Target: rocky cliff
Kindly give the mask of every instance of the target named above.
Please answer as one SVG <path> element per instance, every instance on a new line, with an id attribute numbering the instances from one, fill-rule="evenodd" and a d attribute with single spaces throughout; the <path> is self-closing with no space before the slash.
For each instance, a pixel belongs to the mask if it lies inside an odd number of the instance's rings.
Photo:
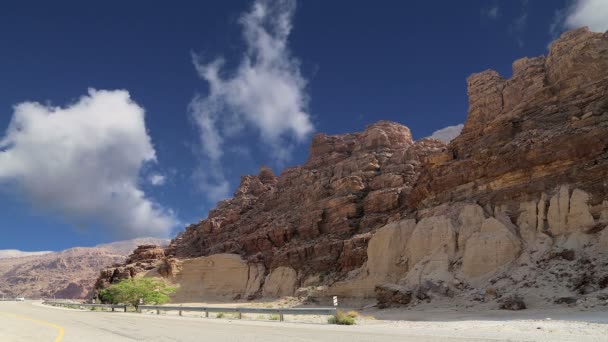
<path id="1" fill-rule="evenodd" d="M 93 247 L 77 247 L 58 252 L 42 252 L 22 257 L 20 253 L 10 253 L 16 257 L 8 256 L 0 260 L 0 296 L 10 297 L 24 296 L 28 298 L 86 298 L 92 292 L 99 269 L 125 262 L 126 256 L 137 246 L 141 244 L 167 244 L 168 240 L 153 238 L 142 238 L 100 245 Z"/>
<path id="2" fill-rule="evenodd" d="M 332 136 L 318 134 L 313 138 L 309 157 L 304 165 L 287 169 L 276 177 L 269 168 L 261 168 L 258 175 L 243 177 L 233 198 L 219 203 L 206 219 L 187 228 L 163 251 L 164 255 L 103 271 L 97 287 L 139 274 L 165 276 L 182 285 L 174 301 L 190 301 L 211 297 L 242 297 L 298 295 L 320 298 L 332 295 L 360 298 L 377 296 L 383 306 L 443 298 L 468 301 L 502 302 L 504 307 L 514 307 L 507 300 L 524 295 L 536 303 L 601 302 L 608 298 L 608 190 L 605 180 L 608 173 L 608 35 L 580 29 L 566 33 L 551 45 L 549 55 L 514 61 L 512 76 L 507 80 L 491 69 L 468 78 L 469 110 L 463 133 L 448 145 L 432 139 L 413 140 L 407 126 L 382 121 L 367 127 L 364 132 Z"/>

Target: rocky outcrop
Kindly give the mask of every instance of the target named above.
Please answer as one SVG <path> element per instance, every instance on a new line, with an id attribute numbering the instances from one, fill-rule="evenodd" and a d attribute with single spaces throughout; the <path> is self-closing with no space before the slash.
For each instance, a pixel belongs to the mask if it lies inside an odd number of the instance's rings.
<path id="1" fill-rule="evenodd" d="M 160 274 L 167 275 L 175 273 L 177 266 L 168 259 L 165 258 L 165 252 L 163 248 L 157 245 L 149 244 L 144 244 L 136 247 L 133 251 L 126 259 L 124 265 L 116 264 L 101 270 L 92 292 L 95 294 L 99 289 L 105 288 L 112 284 L 120 282 L 122 280 L 133 278 L 138 274 L 151 270 L 155 270 Z"/>
<path id="2" fill-rule="evenodd" d="M 430 139 L 414 142 L 408 128 L 392 122 L 380 122 L 368 127 L 364 132 L 334 136 L 319 134 L 313 138 L 309 159 L 303 166 L 286 169 L 277 178 L 270 169 L 262 168 L 257 176 L 244 176 L 234 198 L 219 203 L 217 208 L 211 211 L 208 218 L 196 225 L 190 226 L 172 242 L 166 253 L 181 258 L 224 253 L 241 254 L 249 263 L 261 263 L 269 270 L 281 267 L 290 267 L 305 275 L 313 273 L 337 271 L 343 274 L 362 265 L 366 259 L 366 247 L 372 232 L 397 215 L 418 176 L 422 164 L 429 155 L 445 149 L 445 145 L 438 141 Z"/>
<path id="3" fill-rule="evenodd" d="M 274 297 L 293 296 L 297 282 L 297 273 L 292 267 L 279 267 L 271 271 L 271 272 L 266 278 L 264 285 L 262 294 L 267 297 Z"/>
<path id="4" fill-rule="evenodd" d="M 218 203 L 205 220 L 188 227 L 164 251 L 165 257 L 158 262 L 158 272 L 187 287 L 202 281 L 190 265 L 230 253 L 233 273 L 225 274 L 214 266 L 214 275 L 205 275 L 203 289 L 183 297 L 229 293 L 242 297 L 295 295 L 377 298 L 384 307 L 395 301 L 402 305 L 445 298 L 502 304 L 508 309 L 522 308 L 521 303 L 506 300 L 524 295 L 526 303 L 553 303 L 557 297 L 607 296 L 608 262 L 608 187 L 605 181 L 608 175 L 608 35 L 581 29 L 566 33 L 551 45 L 549 55 L 514 61 L 512 78 L 506 79 L 491 69 L 468 77 L 469 112 L 462 134 L 447 145 L 433 139 L 413 140 L 408 128 L 385 120 L 369 126 L 363 132 L 330 136 L 320 133 L 313 138 L 308 159 L 303 165 L 286 169 L 276 177 L 270 169 L 262 167 L 258 175 L 244 176 L 233 198 Z M 123 265 L 111 271 L 118 274 L 140 270 Z"/>
<path id="5" fill-rule="evenodd" d="M 394 284 L 381 284 L 375 286 L 375 290 L 379 308 L 386 308 L 390 307 L 394 305 L 406 305 L 410 303 L 412 298 L 412 292 L 402 286 Z"/>
<path id="6" fill-rule="evenodd" d="M 77 247 L 58 252 L 51 252 L 35 253 L 31 255 L 6 258 L 0 259 L 0 292 L 9 297 L 23 296 L 32 299 L 38 298 L 79 299 L 90 298 L 95 283 L 100 269 L 113 265 L 119 266 L 125 262 L 130 251 L 140 244 L 159 243 L 167 244 L 169 240 L 150 238 L 133 239 L 90 247 Z M 123 268 L 121 274 L 129 273 Z M 114 271 L 114 267 L 110 271 L 110 276 Z M 162 248 L 157 248 L 162 252 Z"/>
<path id="7" fill-rule="evenodd" d="M 601 200 L 607 196 L 607 189 L 603 182 L 608 173 L 606 153 L 608 102 L 607 96 L 608 40 L 606 34 L 591 32 L 583 28 L 565 34 L 552 44 L 548 57 L 524 58 L 513 63 L 513 76 L 506 80 L 493 71 L 485 71 L 468 78 L 469 112 L 462 134 L 452 141 L 446 152 L 448 160 L 435 164 L 426 164 L 416 185 L 408 198 L 409 207 L 417 208 L 457 201 L 467 201 L 474 199 L 481 204 L 510 202 L 511 211 L 528 196 L 533 197 L 563 184 L 586 191 L 593 199 Z"/>
<path id="8" fill-rule="evenodd" d="M 510 230 L 503 224 L 495 218 L 487 218 L 482 224 L 479 231 L 474 233 L 467 239 L 464 251 L 462 269 L 464 274 L 470 277 L 475 277 L 496 270 L 501 266 L 514 260 L 521 253 L 521 241 L 514 232 Z"/>

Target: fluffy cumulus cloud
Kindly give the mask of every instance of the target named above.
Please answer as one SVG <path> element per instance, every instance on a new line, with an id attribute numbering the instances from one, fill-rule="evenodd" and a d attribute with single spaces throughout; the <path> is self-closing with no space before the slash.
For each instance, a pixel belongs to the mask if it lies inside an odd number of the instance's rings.
<path id="1" fill-rule="evenodd" d="M 565 30 L 576 28 L 584 26 L 588 26 L 592 31 L 601 32 L 608 31 L 608 0 L 573 0 L 569 6 L 561 10 L 556 13 L 554 22 L 551 26 L 551 31 L 554 36 Z"/>
<path id="2" fill-rule="evenodd" d="M 208 94 L 195 97 L 190 105 L 190 111 L 200 132 L 200 139 L 207 164 L 204 171 L 199 172 L 199 179 L 210 200 L 226 197 L 229 186 L 223 175 L 221 164 L 222 157 L 231 141 L 243 134 L 255 134 L 261 142 L 268 150 L 277 164 L 281 164 L 289 160 L 294 145 L 303 141 L 314 129 L 308 110 L 308 97 L 305 89 L 306 81 L 300 73 L 298 60 L 291 55 L 288 46 L 288 38 L 292 28 L 292 21 L 296 5 L 294 0 L 268 1 L 260 0 L 253 3 L 250 11 L 241 16 L 239 22 L 242 28 L 246 49 L 236 69 L 231 71 L 224 70 L 224 60 L 220 58 L 206 63 L 196 54 L 193 59 L 198 75 L 209 84 Z"/>
<path id="3" fill-rule="evenodd" d="M 429 138 L 433 138 L 441 141 L 447 144 L 448 143 L 458 136 L 459 136 L 464 126 L 463 124 L 457 124 L 459 125 L 450 126 L 440 129 L 434 132 L 433 133 Z"/>
<path id="4" fill-rule="evenodd" d="M 143 109 L 130 99 L 129 92 L 122 91 L 91 90 L 76 102 L 65 107 L 53 107 L 34 102 L 24 102 L 15 106 L 13 116 L 5 135 L 0 139 L 0 183 L 16 186 L 19 192 L 27 196 L 36 208 L 58 214 L 79 226 L 92 224 L 106 228 L 116 236 L 127 237 L 155 235 L 166 236 L 177 222 L 172 213 L 150 200 L 138 186 L 140 170 L 145 163 L 156 161 L 155 152 L 145 126 Z"/>

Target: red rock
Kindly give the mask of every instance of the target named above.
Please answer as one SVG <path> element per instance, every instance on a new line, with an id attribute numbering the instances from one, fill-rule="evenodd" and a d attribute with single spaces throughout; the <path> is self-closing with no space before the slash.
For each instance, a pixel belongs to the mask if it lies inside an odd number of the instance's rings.
<path id="1" fill-rule="evenodd" d="M 514 217 L 524 208 L 533 211 L 525 221 L 530 229 L 544 228 L 546 206 L 537 200 L 563 183 L 586 192 L 573 216 L 590 222 L 599 217 L 601 208 L 590 214 L 586 206 L 597 207 L 608 195 L 608 154 L 608 35 L 580 29 L 565 34 L 552 45 L 548 56 L 519 59 L 513 63 L 513 75 L 507 80 L 491 69 L 472 75 L 467 80 L 469 103 L 468 116 L 462 134 L 447 145 L 435 139 L 424 139 L 414 142 L 408 128 L 396 123 L 381 121 L 367 127 L 364 132 L 335 135 L 318 134 L 313 137 L 308 158 L 303 165 L 284 169 L 278 177 L 268 168 L 261 168 L 258 175 L 244 176 L 233 198 L 218 203 L 205 220 L 186 228 L 164 251 L 165 257 L 180 259 L 223 253 L 239 254 L 250 263 L 263 263 L 265 273 L 284 265 L 297 271 L 299 281 L 311 275 L 328 274 L 325 284 L 344 279 L 361 270 L 367 259 L 367 245 L 374 233 L 386 223 L 406 218 L 419 219 L 442 214 L 447 233 L 437 235 L 454 240 L 449 253 L 443 255 L 446 267 L 457 267 L 458 262 L 451 263 L 456 251 L 456 236 L 448 209 L 457 202 L 476 203 L 484 220 L 484 211 L 493 212 L 504 227 L 504 234 L 520 243 Z M 139 272 L 140 268 L 129 265 L 116 268 L 109 281 L 105 270 L 99 284 L 107 284 L 117 277 L 127 277 Z M 162 254 L 142 250 L 131 259 L 157 260 Z M 444 241 L 423 230 L 413 235 L 413 239 L 425 237 L 438 243 Z M 487 236 L 480 233 L 472 241 L 488 241 Z M 441 292 L 448 287 L 437 286 L 425 292 Z M 409 241 L 408 246 L 415 246 L 417 241 Z M 520 205 L 531 200 L 532 206 Z"/>

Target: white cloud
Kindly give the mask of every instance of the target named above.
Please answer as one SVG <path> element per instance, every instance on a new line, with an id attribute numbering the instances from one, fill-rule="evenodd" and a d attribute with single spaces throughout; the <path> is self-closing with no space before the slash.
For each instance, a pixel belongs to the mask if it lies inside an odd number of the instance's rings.
<path id="1" fill-rule="evenodd" d="M 150 183 L 151 184 L 155 186 L 160 186 L 164 185 L 166 181 L 166 177 L 163 175 L 154 173 L 148 176 L 148 180 Z"/>
<path id="2" fill-rule="evenodd" d="M 306 81 L 300 73 L 298 60 L 291 56 L 288 46 L 288 37 L 292 28 L 292 20 L 296 5 L 294 0 L 285 0 L 271 1 L 260 0 L 254 2 L 252 8 L 240 18 L 246 49 L 238 67 L 231 73 L 223 72 L 224 62 L 221 58 L 209 63 L 203 62 L 199 56 L 194 56 L 193 61 L 198 73 L 209 85 L 208 95 L 195 97 L 190 105 L 190 111 L 200 131 L 200 138 L 206 160 L 209 164 L 204 168 L 213 170 L 204 177 L 211 183 L 219 184 L 219 189 L 225 189 L 221 161 L 226 144 L 243 133 L 256 134 L 264 145 L 268 146 L 272 157 L 279 165 L 290 159 L 292 150 L 295 144 L 303 141 L 314 129 L 310 116 L 307 111 L 308 97 L 305 89 Z"/>
<path id="3" fill-rule="evenodd" d="M 500 15 L 500 8 L 498 4 L 499 3 L 494 3 L 490 6 L 482 9 L 481 12 L 482 16 L 491 19 L 497 19 Z"/>
<path id="4" fill-rule="evenodd" d="M 0 183 L 16 185 L 18 190 L 27 196 L 35 207 L 60 215 L 78 225 L 99 223 L 115 235 L 123 237 L 144 236 L 166 236 L 177 222 L 172 213 L 150 200 L 137 186 L 140 170 L 145 163 L 156 161 L 155 152 L 146 130 L 143 109 L 130 99 L 129 93 L 123 90 L 107 91 L 90 89 L 87 95 L 82 97 L 76 102 L 63 108 L 46 106 L 36 102 L 24 102 L 15 106 L 12 120 L 4 136 L 0 141 Z"/>
<path id="5" fill-rule="evenodd" d="M 463 124 L 457 124 L 459 125 L 450 126 L 440 129 L 434 132 L 433 133 L 429 138 L 433 138 L 441 141 L 447 144 L 448 143 L 458 136 L 461 132 L 464 126 Z"/>
<path id="6" fill-rule="evenodd" d="M 554 37 L 564 30 L 572 29 L 584 26 L 588 26 L 592 31 L 601 32 L 608 31 L 608 0 L 573 0 L 569 6 L 557 12 L 555 16 L 554 21 L 551 26 L 550 31 Z"/>

